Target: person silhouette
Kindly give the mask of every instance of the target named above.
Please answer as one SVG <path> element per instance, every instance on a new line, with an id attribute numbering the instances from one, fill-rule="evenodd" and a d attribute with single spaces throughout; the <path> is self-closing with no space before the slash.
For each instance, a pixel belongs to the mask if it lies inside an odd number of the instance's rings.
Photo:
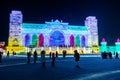
<path id="1" fill-rule="evenodd" d="M 80 56 L 78 52 L 77 51 L 76 49 L 74 52 L 74 55 L 76 63 L 76 67 L 79 67 L 79 62 Z"/>
<path id="2" fill-rule="evenodd" d="M 45 55 L 45 51 L 43 49 L 41 52 L 41 57 L 42 67 L 45 67 L 45 61 L 46 63 Z"/>
<path id="3" fill-rule="evenodd" d="M 30 63 L 31 55 L 31 51 L 29 51 L 28 53 L 27 51 L 27 55 L 28 63 L 27 61 L 28 65 Z"/>
<path id="4" fill-rule="evenodd" d="M 67 57 L 66 56 L 66 50 L 63 50 L 63 58 Z"/>
<path id="5" fill-rule="evenodd" d="M 49 56 L 51 58 L 52 53 L 50 51 Z"/>
<path id="6" fill-rule="evenodd" d="M 58 51 L 56 51 L 56 59 L 58 56 Z"/>
<path id="7" fill-rule="evenodd" d="M 7 57 L 9 57 L 9 50 L 7 53 Z"/>
<path id="8" fill-rule="evenodd" d="M 36 63 L 37 57 L 37 51 L 35 49 L 34 53 L 33 58 L 34 56 L 34 65 Z"/>
<path id="9" fill-rule="evenodd" d="M 117 56 L 119 56 L 117 52 L 116 51 L 115 58 L 118 59 L 120 58 Z"/>
<path id="10" fill-rule="evenodd" d="M 2 57 L 3 53 L 4 52 L 0 51 L 0 63 L 2 63 Z"/>
<path id="11" fill-rule="evenodd" d="M 55 65 L 55 61 L 56 57 L 55 59 L 55 55 L 56 54 L 52 53 L 52 62 L 51 66 L 54 67 Z"/>
<path id="12" fill-rule="evenodd" d="M 14 57 L 15 53 L 13 50 L 13 55 Z"/>

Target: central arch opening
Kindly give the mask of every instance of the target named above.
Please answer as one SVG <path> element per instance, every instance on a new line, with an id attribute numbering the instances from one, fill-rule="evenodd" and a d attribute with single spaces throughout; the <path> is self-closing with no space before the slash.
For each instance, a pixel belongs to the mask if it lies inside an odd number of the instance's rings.
<path id="1" fill-rule="evenodd" d="M 50 46 L 64 46 L 65 44 L 64 45 L 65 41 L 64 37 L 63 33 L 62 33 L 59 31 L 54 31 L 50 36 L 50 41 L 49 39 Z"/>

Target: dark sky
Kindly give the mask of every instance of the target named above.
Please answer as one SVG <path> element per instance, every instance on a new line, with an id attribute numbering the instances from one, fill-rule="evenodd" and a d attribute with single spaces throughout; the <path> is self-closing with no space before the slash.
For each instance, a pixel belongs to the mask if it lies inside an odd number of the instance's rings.
<path id="1" fill-rule="evenodd" d="M 9 0 L 5 2 L 1 2 L 0 5 L 0 41 L 5 41 L 6 43 L 8 39 L 9 23 L 9 14 L 11 11 L 12 10 L 21 10 L 23 14 L 24 18 L 23 17 L 23 22 L 30 23 L 43 23 L 46 21 L 51 21 L 51 19 L 56 19 L 63 20 L 63 22 L 69 22 L 70 25 L 84 25 L 84 21 L 87 16 L 96 16 L 96 17 L 98 20 L 99 38 L 99 40 L 100 42 L 103 37 L 107 39 L 108 45 L 114 45 L 114 43 L 116 40 L 116 39 L 120 37 L 120 16 L 120 5 L 118 1 L 113 0 L 37 0 L 29 0 L 19 1 L 17 0 L 13 1 Z"/>

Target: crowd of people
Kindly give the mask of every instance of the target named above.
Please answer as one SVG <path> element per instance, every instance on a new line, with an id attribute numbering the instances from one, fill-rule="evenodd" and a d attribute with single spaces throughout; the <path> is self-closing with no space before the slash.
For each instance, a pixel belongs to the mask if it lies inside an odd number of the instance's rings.
<path id="1" fill-rule="evenodd" d="M 111 59 L 114 58 L 118 59 L 119 58 L 119 54 L 116 52 L 115 54 L 115 51 L 113 55 L 111 52 L 104 52 L 102 53 L 101 54 L 102 59 L 107 59 L 107 58 Z M 58 54 L 59 54 L 57 50 L 54 54 L 54 52 L 50 52 L 49 55 L 50 60 L 51 58 L 51 66 L 54 67 L 55 65 L 56 59 L 58 58 Z M 46 51 L 44 50 L 43 49 L 40 53 L 41 59 L 40 57 L 41 61 L 40 59 L 42 67 L 45 67 L 46 65 Z M 79 63 L 80 59 L 80 55 L 77 50 L 74 50 L 74 56 L 76 64 L 76 67 L 80 67 Z M 32 51 L 28 51 L 30 52 L 27 52 L 27 63 L 30 64 L 31 62 Z M 35 65 L 38 58 L 38 55 L 36 49 L 33 53 L 33 58 L 34 62 L 33 60 L 34 63 Z M 62 53 L 63 55 L 63 59 L 65 59 L 67 54 L 67 51 L 65 50 L 64 49 Z M 0 51 L 0 63 L 2 63 L 2 58 L 3 52 Z M 10 54 L 8 50 L 7 55 L 9 58 L 9 54 Z M 15 55 L 16 54 L 13 50 L 13 55 Z"/>
<path id="2" fill-rule="evenodd" d="M 58 51 L 55 52 L 57 53 L 51 52 L 50 51 L 49 55 L 52 61 L 51 62 L 51 66 L 54 67 L 55 65 L 56 58 L 58 58 Z M 46 52 L 47 51 L 43 50 L 40 52 L 41 58 L 40 57 L 42 66 L 43 67 L 47 66 L 46 65 L 46 58 L 45 54 L 46 56 Z M 77 51 L 76 49 L 74 52 L 74 55 L 76 63 L 76 67 L 79 67 L 79 62 L 80 56 L 78 52 Z M 28 53 L 27 51 L 27 61 L 28 59 L 27 63 L 30 64 L 31 57 L 32 53 L 30 50 Z M 35 64 L 38 57 L 37 51 L 35 50 L 33 54 L 34 61 L 34 65 Z M 65 50 L 63 50 L 62 54 L 63 52 L 63 57 L 65 60 L 67 53 L 67 51 Z"/>
<path id="3" fill-rule="evenodd" d="M 119 59 L 119 54 L 116 52 L 115 51 L 113 55 L 111 52 L 105 52 L 105 51 L 102 53 L 101 54 L 102 59 L 108 59 L 106 58 L 113 59 L 111 58 Z"/>

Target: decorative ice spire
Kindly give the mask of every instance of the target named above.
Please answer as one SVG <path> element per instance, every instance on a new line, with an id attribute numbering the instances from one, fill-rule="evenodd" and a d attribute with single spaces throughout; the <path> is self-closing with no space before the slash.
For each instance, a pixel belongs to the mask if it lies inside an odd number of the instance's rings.
<path id="1" fill-rule="evenodd" d="M 50 21 L 53 22 L 53 19 Z"/>
<path id="2" fill-rule="evenodd" d="M 103 37 L 102 42 L 106 42 L 105 37 L 104 39 Z"/>
<path id="3" fill-rule="evenodd" d="M 118 37 L 116 42 L 120 43 L 120 39 Z"/>
<path id="4" fill-rule="evenodd" d="M 61 24 L 63 21 L 64 20 L 61 20 Z"/>
<path id="5" fill-rule="evenodd" d="M 57 19 L 53 22 L 59 23 L 61 22 Z"/>

